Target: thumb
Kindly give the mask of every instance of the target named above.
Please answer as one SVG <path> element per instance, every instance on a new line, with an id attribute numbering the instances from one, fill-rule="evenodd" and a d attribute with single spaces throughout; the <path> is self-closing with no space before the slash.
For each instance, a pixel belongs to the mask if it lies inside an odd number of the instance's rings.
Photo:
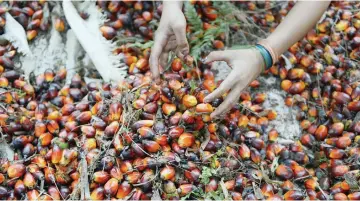
<path id="1" fill-rule="evenodd" d="M 214 51 L 210 53 L 203 61 L 203 63 L 207 64 L 211 63 L 215 61 L 224 61 L 228 63 L 229 63 L 229 59 L 228 56 L 225 51 Z"/>
<path id="2" fill-rule="evenodd" d="M 176 39 L 177 44 L 176 53 L 177 57 L 181 59 L 182 60 L 186 59 L 185 58 L 189 53 L 189 47 L 188 42 L 186 36 L 186 25 L 179 25 L 174 27 L 174 32 Z"/>

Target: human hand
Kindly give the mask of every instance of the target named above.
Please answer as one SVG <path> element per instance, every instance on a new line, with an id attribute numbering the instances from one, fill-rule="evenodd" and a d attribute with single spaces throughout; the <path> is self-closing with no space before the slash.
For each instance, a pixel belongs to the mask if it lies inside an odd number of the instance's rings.
<path id="1" fill-rule="evenodd" d="M 164 6 L 162 15 L 159 26 L 156 32 L 155 37 L 154 44 L 151 51 L 150 62 L 150 67 L 154 80 L 158 83 L 160 82 L 159 75 L 160 77 L 159 66 L 159 60 L 162 67 L 166 66 L 168 55 L 170 51 L 175 51 L 177 57 L 183 60 L 185 56 L 189 53 L 189 46 L 186 37 L 186 20 L 184 15 L 181 9 L 182 2 L 168 2 L 164 1 Z"/>
<path id="2" fill-rule="evenodd" d="M 211 52 L 208 56 L 204 61 L 205 64 L 209 64 L 215 61 L 225 61 L 232 69 L 232 70 L 226 79 L 221 83 L 219 87 L 212 92 L 212 93 L 205 97 L 204 102 L 208 103 L 221 96 L 225 93 L 231 89 L 223 102 L 211 115 L 212 118 L 216 117 L 221 114 L 229 110 L 237 103 L 240 96 L 241 91 L 247 87 L 251 82 L 259 76 L 262 70 L 264 65 L 264 61 L 262 56 L 259 51 L 254 48 L 250 49 L 232 50 L 218 51 Z"/>

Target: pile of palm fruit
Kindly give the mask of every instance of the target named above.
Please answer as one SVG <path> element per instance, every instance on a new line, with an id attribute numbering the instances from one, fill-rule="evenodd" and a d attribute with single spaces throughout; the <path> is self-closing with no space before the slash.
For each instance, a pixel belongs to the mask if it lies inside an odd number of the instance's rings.
<path id="1" fill-rule="evenodd" d="M 0 160 L 0 198 L 11 200 L 27 199 L 31 200 L 90 199 L 94 200 L 115 199 L 147 200 L 154 199 L 178 199 L 287 200 L 317 199 L 322 200 L 360 200 L 359 182 L 360 86 L 360 72 L 358 63 L 360 58 L 360 19 L 359 2 L 332 2 L 318 25 L 288 50 L 276 65 L 262 75 L 266 77 L 274 76 L 281 81 L 278 87 L 287 92 L 285 105 L 297 109 L 296 117 L 302 129 L 301 135 L 291 143 L 278 143 L 278 136 L 284 135 L 268 124 L 277 117 L 277 111 L 262 108 L 267 94 L 255 92 L 261 83 L 255 79 L 241 95 L 239 102 L 222 119 L 212 120 L 209 115 L 225 98 L 226 94 L 210 103 L 203 103 L 204 97 L 219 86 L 210 67 L 201 63 L 198 55 L 192 55 L 195 60 L 182 61 L 177 58 L 170 58 L 168 66 L 163 67 L 164 72 L 161 85 L 153 84 L 148 62 L 151 48 L 124 43 L 114 50 L 114 54 L 123 54 L 125 63 L 129 66 L 129 77 L 118 83 L 85 83 L 79 74 L 73 77 L 70 84 L 65 84 L 66 70 L 49 69 L 29 82 L 14 68 L 13 60 L 16 56 L 16 49 L 9 43 L 0 45 L 0 112 L 1 140 L 9 144 L 16 153 L 11 161 L 5 157 Z M 122 37 L 140 37 L 145 42 L 152 40 L 162 11 L 161 3 L 137 1 L 96 2 L 110 21 L 99 28 L 107 40 Z M 294 2 L 254 2 L 240 1 L 231 3 L 237 9 L 250 11 L 248 19 L 266 32 L 271 32 L 294 6 Z M 217 26 L 221 8 L 213 1 L 192 1 L 186 5 L 187 14 L 195 10 L 198 16 L 187 17 L 189 38 L 200 43 L 205 32 Z M 46 31 L 40 12 L 44 1 L 18 3 L 0 13 L 10 12 L 28 30 L 28 40 L 35 40 L 32 33 L 39 29 Z M 200 50 L 223 49 L 228 43 L 226 33 L 217 31 L 209 46 Z M 199 18 L 204 31 L 200 34 L 194 28 Z M 57 26 L 60 31 L 64 30 L 64 22 L 60 18 Z M 231 25 L 229 32 L 237 32 L 242 27 Z M 197 44 L 190 43 L 192 52 Z"/>

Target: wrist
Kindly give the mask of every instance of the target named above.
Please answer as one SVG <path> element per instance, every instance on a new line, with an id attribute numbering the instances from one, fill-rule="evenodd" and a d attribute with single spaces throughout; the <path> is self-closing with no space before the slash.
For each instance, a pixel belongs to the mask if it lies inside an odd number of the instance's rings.
<path id="1" fill-rule="evenodd" d="M 257 73 L 258 75 L 266 69 L 264 68 L 266 68 L 264 59 L 260 51 L 255 47 L 250 49 L 253 51 L 254 57 L 254 61 L 256 61 L 255 65 L 257 68 Z"/>
<path id="2" fill-rule="evenodd" d="M 183 5 L 183 1 L 163 1 L 163 5 L 165 9 L 170 8 L 176 8 L 181 10 Z"/>

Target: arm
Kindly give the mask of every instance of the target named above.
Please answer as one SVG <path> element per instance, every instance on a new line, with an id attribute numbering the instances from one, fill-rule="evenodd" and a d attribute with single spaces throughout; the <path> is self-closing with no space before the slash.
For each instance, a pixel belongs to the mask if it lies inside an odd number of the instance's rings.
<path id="1" fill-rule="evenodd" d="M 214 61 L 226 61 L 233 69 L 226 79 L 221 84 L 219 87 L 205 98 L 204 102 L 210 102 L 219 97 L 231 89 L 231 90 L 223 102 L 211 115 L 211 117 L 217 116 L 232 108 L 233 105 L 237 103 L 240 94 L 243 89 L 247 87 L 249 83 L 260 75 L 264 62 L 262 56 L 258 50 L 252 48 L 249 49 L 218 51 L 210 53 L 204 62 L 208 64 Z M 274 51 L 275 55 L 280 55 L 286 51 L 289 47 L 299 40 L 315 25 L 327 8 L 331 1 L 301 1 L 295 5 L 283 21 L 269 37 L 265 41 L 268 45 Z"/>
<path id="2" fill-rule="evenodd" d="M 328 7 L 331 1 L 299 1 L 291 10 L 286 17 L 275 30 L 266 40 L 272 49 L 275 51 L 276 55 L 280 55 L 286 51 L 292 45 L 304 37 L 309 30 L 316 25 L 317 22 L 321 17 Z"/>

